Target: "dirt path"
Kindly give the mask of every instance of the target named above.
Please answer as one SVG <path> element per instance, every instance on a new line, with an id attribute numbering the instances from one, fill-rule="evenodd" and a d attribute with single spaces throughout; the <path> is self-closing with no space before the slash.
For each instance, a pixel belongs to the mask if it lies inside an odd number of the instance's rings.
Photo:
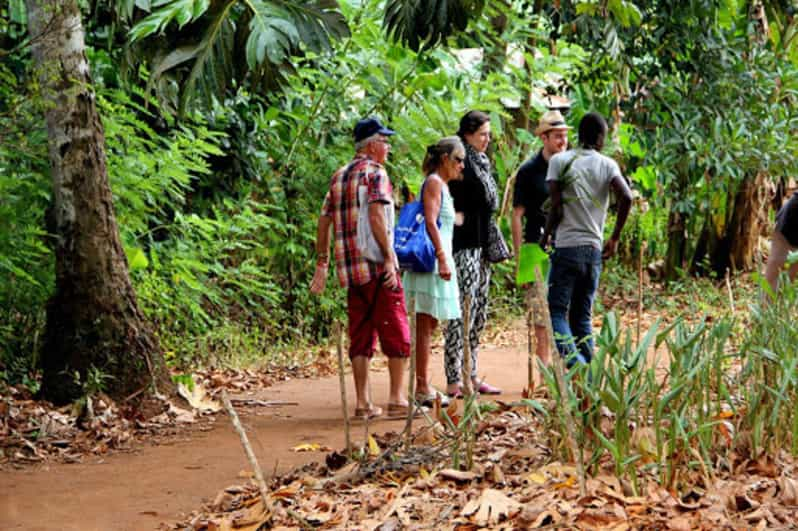
<path id="1" fill-rule="evenodd" d="M 192 434 L 186 439 L 101 458 L 90 458 L 81 464 L 57 464 L 0 473 L 0 530 L 139 530 L 156 529 L 161 522 L 172 523 L 214 497 L 224 487 L 245 482 L 238 474 L 249 467 L 237 436 L 225 416 L 220 416 L 211 431 Z M 338 449 L 344 445 L 337 376 L 312 380 L 294 380 L 278 384 L 259 393 L 258 398 L 299 402 L 299 406 L 263 409 L 241 413 L 257 456 L 266 474 L 279 473 L 307 462 L 323 459 L 323 453 L 293 453 L 290 448 L 304 442 L 312 442 Z M 517 399 L 526 383 L 526 346 L 524 342 L 515 348 L 498 348 L 487 345 L 480 357 L 480 374 L 507 391 L 501 399 Z M 372 388 L 375 401 L 382 406 L 387 400 L 387 370 L 381 369 L 373 374 Z M 432 358 L 433 383 L 442 388 L 445 383 L 441 354 Z M 373 424 L 373 430 L 379 432 L 402 429 L 402 422 L 382 421 Z M 362 429 L 354 429 L 355 440 L 362 440 Z M 351 377 L 347 377 L 350 398 L 353 392 Z"/>

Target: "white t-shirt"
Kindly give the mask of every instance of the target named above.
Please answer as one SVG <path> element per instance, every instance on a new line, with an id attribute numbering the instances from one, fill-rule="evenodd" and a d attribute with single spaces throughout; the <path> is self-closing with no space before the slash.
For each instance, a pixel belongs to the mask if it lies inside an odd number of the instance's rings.
<path id="1" fill-rule="evenodd" d="M 614 160 L 592 149 L 576 148 L 553 156 L 549 162 L 546 181 L 559 181 L 562 194 L 563 216 L 556 230 L 555 247 L 562 248 L 590 245 L 601 250 L 609 199 L 610 183 L 615 176 L 621 177 L 620 168 Z"/>

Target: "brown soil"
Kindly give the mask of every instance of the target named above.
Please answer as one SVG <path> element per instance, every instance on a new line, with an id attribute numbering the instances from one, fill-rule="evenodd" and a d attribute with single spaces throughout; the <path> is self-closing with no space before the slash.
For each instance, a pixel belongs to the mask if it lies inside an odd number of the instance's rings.
<path id="1" fill-rule="evenodd" d="M 179 439 L 101 458 L 87 458 L 83 464 L 51 464 L 0 473 L 0 528 L 7 530 L 155 530 L 161 523 L 173 523 L 211 499 L 224 487 L 244 482 L 239 473 L 250 468 L 238 437 L 227 418 L 220 414 L 211 430 L 191 433 Z M 337 376 L 319 379 L 283 382 L 246 397 L 300 402 L 298 406 L 263 408 L 243 408 L 239 411 L 257 456 L 267 478 L 308 462 L 323 459 L 324 453 L 295 453 L 292 448 L 303 443 L 318 443 L 338 450 L 344 444 Z M 526 383 L 526 352 L 525 335 L 519 322 L 515 327 L 516 348 L 504 348 L 486 345 L 480 357 L 480 375 L 506 390 L 501 400 L 518 399 Z M 387 371 L 382 367 L 373 371 L 372 388 L 375 401 L 384 407 L 387 400 Z M 438 351 L 432 358 L 433 383 L 443 389 L 445 382 L 442 357 Z M 372 422 L 372 431 L 401 430 L 403 423 L 395 421 Z M 355 441 L 363 440 L 362 422 L 352 430 Z M 350 401 L 353 394 L 351 376 L 347 376 Z"/>

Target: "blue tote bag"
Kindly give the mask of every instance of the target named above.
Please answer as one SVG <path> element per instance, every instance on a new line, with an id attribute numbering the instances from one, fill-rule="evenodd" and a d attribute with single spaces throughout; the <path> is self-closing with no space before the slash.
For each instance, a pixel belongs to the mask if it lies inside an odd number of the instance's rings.
<path id="1" fill-rule="evenodd" d="M 431 241 L 427 232 L 423 204 L 423 194 L 424 186 L 422 185 L 418 200 L 407 203 L 401 210 L 394 234 L 394 249 L 401 269 L 419 273 L 430 273 L 434 271 L 436 262 L 436 255 L 434 246 Z M 436 222 L 440 228 L 440 219 Z"/>

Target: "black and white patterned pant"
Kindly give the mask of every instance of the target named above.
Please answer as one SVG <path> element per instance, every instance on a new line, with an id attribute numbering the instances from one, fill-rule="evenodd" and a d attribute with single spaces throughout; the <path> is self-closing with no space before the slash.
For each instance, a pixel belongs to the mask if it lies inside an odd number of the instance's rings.
<path id="1" fill-rule="evenodd" d="M 482 259 L 482 249 L 466 249 L 455 252 L 453 257 L 455 262 L 460 296 L 460 304 L 462 309 L 466 293 L 471 295 L 469 339 L 472 362 L 472 378 L 477 378 L 477 359 L 479 344 L 479 337 L 486 324 L 488 305 L 488 295 L 490 284 L 491 264 Z M 464 349 L 463 318 L 449 321 L 444 333 L 445 341 L 445 371 L 448 384 L 453 384 L 461 381 L 461 376 Z"/>

